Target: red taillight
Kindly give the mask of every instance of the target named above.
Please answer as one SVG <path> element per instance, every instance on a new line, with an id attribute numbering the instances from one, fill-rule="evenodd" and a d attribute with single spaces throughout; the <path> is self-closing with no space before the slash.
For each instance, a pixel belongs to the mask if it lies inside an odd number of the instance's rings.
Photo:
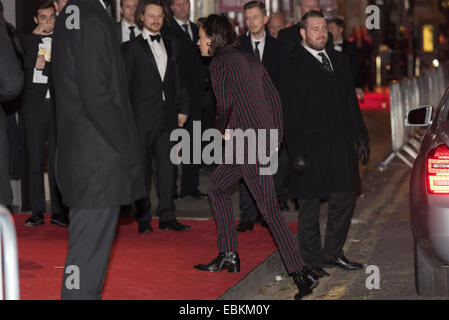
<path id="1" fill-rule="evenodd" d="M 445 145 L 441 145 L 429 153 L 427 160 L 427 169 L 426 176 L 427 180 L 428 192 L 432 194 L 449 194 L 449 148 Z"/>

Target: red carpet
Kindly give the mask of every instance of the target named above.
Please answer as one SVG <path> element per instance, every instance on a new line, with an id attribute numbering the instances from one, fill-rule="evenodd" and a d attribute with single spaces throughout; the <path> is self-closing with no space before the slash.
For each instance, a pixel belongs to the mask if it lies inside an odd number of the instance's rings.
<path id="1" fill-rule="evenodd" d="M 276 247 L 268 230 L 256 225 L 254 231 L 239 234 L 239 253 L 241 260 L 241 273 L 231 274 L 226 271 L 219 273 L 209 273 L 193 270 L 193 264 L 210 262 L 217 254 L 216 230 L 215 221 L 182 221 L 192 227 L 191 231 L 183 233 L 157 230 L 158 221 L 154 220 L 152 224 L 155 232 L 149 235 L 141 235 L 137 233 L 137 224 L 131 219 L 121 219 L 111 256 L 111 260 L 102 299 L 177 300 L 211 300 L 216 299 L 245 276 L 274 251 Z M 47 224 L 34 228 L 22 226 L 29 214 L 15 214 L 18 239 L 19 254 L 21 299 L 27 300 L 32 299 L 40 300 L 59 299 L 63 269 L 67 248 L 67 229 L 49 224 L 49 215 L 45 216 Z M 291 230 L 296 232 L 296 223 L 290 223 Z"/>
<path id="2" fill-rule="evenodd" d="M 387 89 L 386 87 L 385 92 L 366 92 L 363 101 L 359 101 L 360 106 L 361 110 L 382 110 L 389 111 L 390 109 L 390 100 L 388 88 Z"/>

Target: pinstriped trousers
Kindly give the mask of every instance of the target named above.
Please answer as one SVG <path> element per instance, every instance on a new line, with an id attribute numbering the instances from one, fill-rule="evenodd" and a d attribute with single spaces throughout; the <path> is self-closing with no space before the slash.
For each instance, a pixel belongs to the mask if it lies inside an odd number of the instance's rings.
<path id="1" fill-rule="evenodd" d="M 285 218 L 281 212 L 277 201 L 273 177 L 260 175 L 258 173 L 258 166 L 252 165 L 221 164 L 214 172 L 210 181 L 208 191 L 218 230 L 218 246 L 220 252 L 237 251 L 237 235 L 235 226 L 233 208 L 229 191 L 229 187 L 236 183 L 243 178 L 257 204 L 259 210 L 268 224 L 275 241 L 279 248 L 280 254 L 289 273 L 300 271 L 304 265 L 299 249 Z"/>

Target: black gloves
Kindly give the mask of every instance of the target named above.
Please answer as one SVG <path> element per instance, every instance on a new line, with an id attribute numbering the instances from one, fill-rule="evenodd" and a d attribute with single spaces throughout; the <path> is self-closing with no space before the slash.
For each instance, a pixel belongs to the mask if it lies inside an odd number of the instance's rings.
<path id="1" fill-rule="evenodd" d="M 357 147 L 357 151 L 359 160 L 362 160 L 362 164 L 365 165 L 367 165 L 370 155 L 370 152 L 369 143 L 367 139 L 362 139 L 360 142 L 356 143 Z"/>
<path id="2" fill-rule="evenodd" d="M 306 156 L 302 155 L 299 155 L 294 158 L 292 165 L 296 173 L 302 176 L 303 176 L 307 175 L 310 171 L 311 170 L 311 166 L 309 161 Z"/>

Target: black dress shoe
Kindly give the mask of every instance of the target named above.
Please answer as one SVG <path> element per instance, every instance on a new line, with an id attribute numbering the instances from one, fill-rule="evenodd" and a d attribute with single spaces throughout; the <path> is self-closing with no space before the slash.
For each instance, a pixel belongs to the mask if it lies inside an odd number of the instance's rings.
<path id="1" fill-rule="evenodd" d="M 254 227 L 254 223 L 251 222 L 246 220 L 242 220 L 236 228 L 237 231 L 240 232 L 252 231 Z"/>
<path id="2" fill-rule="evenodd" d="M 313 290 L 311 290 L 320 284 L 318 279 L 310 269 L 306 267 L 303 267 L 302 271 L 297 272 L 292 275 L 294 281 L 299 291 L 298 292 L 295 296 L 295 300 L 300 300 L 304 297 L 313 293 Z"/>
<path id="3" fill-rule="evenodd" d="M 208 199 L 208 195 L 197 190 L 197 191 L 194 192 L 189 194 L 181 194 L 181 198 L 183 199 L 187 197 L 191 197 L 198 200 L 203 200 Z"/>
<path id="4" fill-rule="evenodd" d="M 294 210 L 297 211 L 299 210 L 299 202 L 297 198 L 294 198 L 293 203 L 294 201 Z"/>
<path id="5" fill-rule="evenodd" d="M 317 278 L 319 279 L 324 277 L 328 277 L 330 276 L 323 268 L 319 267 L 315 267 L 310 269 L 316 277 Z"/>
<path id="6" fill-rule="evenodd" d="M 184 225 L 180 223 L 175 219 L 172 220 L 164 222 L 159 222 L 159 229 L 163 230 L 182 231 L 187 231 L 191 229 L 191 227 L 187 225 Z"/>
<path id="7" fill-rule="evenodd" d="M 261 226 L 265 228 L 269 228 L 268 224 L 264 219 L 261 214 L 258 214 L 256 218 L 256 223 L 257 223 Z"/>
<path id="8" fill-rule="evenodd" d="M 324 262 L 329 267 L 338 267 L 345 270 L 358 270 L 363 269 L 363 265 L 359 263 L 354 262 L 350 262 L 347 258 L 343 256 L 335 259 L 336 260 Z"/>
<path id="9" fill-rule="evenodd" d="M 44 218 L 42 213 L 40 212 L 36 213 L 32 213 L 31 217 L 27 219 L 24 225 L 27 226 L 37 226 L 41 224 L 44 224 Z"/>
<path id="10" fill-rule="evenodd" d="M 280 210 L 283 211 L 290 211 L 290 209 L 287 203 L 287 201 L 279 201 Z"/>
<path id="11" fill-rule="evenodd" d="M 237 252 L 224 252 L 219 254 L 211 263 L 207 264 L 199 264 L 194 266 L 194 268 L 201 271 L 212 272 L 218 272 L 227 269 L 231 273 L 240 272 L 240 260 Z"/>
<path id="12" fill-rule="evenodd" d="M 62 213 L 53 213 L 50 220 L 51 222 L 51 224 L 55 224 L 63 227 L 67 227 L 69 225 L 69 221 L 68 216 Z"/>
<path id="13" fill-rule="evenodd" d="M 146 233 L 148 234 L 153 233 L 153 230 L 150 224 L 139 224 L 138 229 L 138 233 Z"/>

